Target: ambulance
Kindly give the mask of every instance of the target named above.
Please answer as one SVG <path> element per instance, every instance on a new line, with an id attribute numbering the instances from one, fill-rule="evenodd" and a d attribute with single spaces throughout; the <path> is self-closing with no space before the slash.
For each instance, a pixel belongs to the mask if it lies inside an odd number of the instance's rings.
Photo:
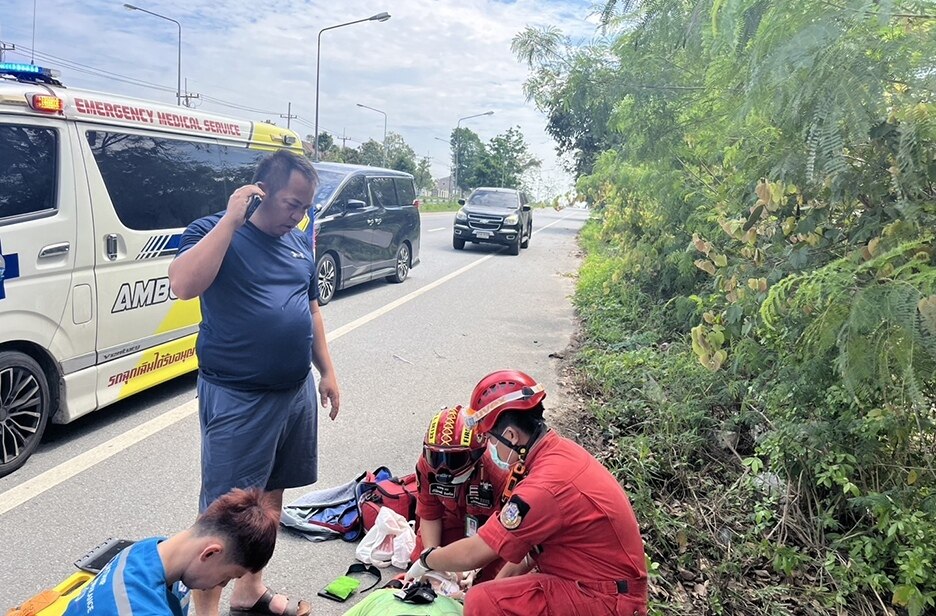
<path id="1" fill-rule="evenodd" d="M 63 87 L 53 71 L 32 65 L 0 63 L 0 477 L 15 471 L 32 455 L 48 422 L 64 423 L 197 368 L 195 341 L 200 315 L 198 301 L 179 301 L 169 288 L 168 269 L 185 227 L 195 219 L 223 209 L 233 189 L 250 182 L 256 164 L 267 152 L 281 148 L 304 154 L 297 133 L 267 123 L 238 120 L 186 108 Z"/>

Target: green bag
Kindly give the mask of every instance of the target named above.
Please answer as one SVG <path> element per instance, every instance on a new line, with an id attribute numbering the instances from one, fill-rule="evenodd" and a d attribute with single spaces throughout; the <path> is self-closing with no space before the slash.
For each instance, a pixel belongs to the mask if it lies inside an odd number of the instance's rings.
<path id="1" fill-rule="evenodd" d="M 376 591 L 346 612 L 343 616 L 462 616 L 464 608 L 459 602 L 444 596 L 438 596 L 431 604 L 417 605 L 400 601 L 395 595 L 395 589 L 382 589 Z"/>

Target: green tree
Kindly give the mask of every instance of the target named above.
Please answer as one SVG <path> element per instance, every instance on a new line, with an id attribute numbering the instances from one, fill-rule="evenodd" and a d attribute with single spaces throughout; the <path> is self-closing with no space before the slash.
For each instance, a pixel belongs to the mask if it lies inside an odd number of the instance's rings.
<path id="1" fill-rule="evenodd" d="M 371 139 L 360 145 L 357 149 L 359 154 L 360 164 L 365 165 L 379 167 L 384 167 L 384 151 L 383 144 L 375 140 Z"/>
<path id="2" fill-rule="evenodd" d="M 518 59 L 530 67 L 531 74 L 524 86 L 525 93 L 547 117 L 546 131 L 556 140 L 558 154 L 572 153 L 576 175 L 591 172 L 597 156 L 603 151 L 620 144 L 621 139 L 608 124 L 621 91 L 621 82 L 615 78 L 617 66 L 605 43 L 577 47 L 555 27 L 536 28 L 529 27 L 513 38 L 511 48 Z"/>
<path id="3" fill-rule="evenodd" d="M 936 607 L 936 472 L 931 462 L 936 445 L 936 252 L 936 13 L 933 2 L 849 0 L 616 0 L 603 5 L 604 37 L 577 49 L 558 31 L 525 31 L 514 40 L 514 52 L 532 67 L 526 91 L 547 116 L 560 149 L 578 155 L 578 190 L 601 214 L 586 235 L 597 264 L 582 273 L 578 299 L 590 338 L 584 357 L 588 386 L 602 395 L 602 414 L 610 440 L 607 461 L 632 485 L 651 560 L 661 568 L 666 597 L 687 596 L 687 602 L 660 607 L 668 613 L 883 613 L 888 603 L 918 616 Z M 676 591 L 677 567 L 692 569 L 704 560 L 707 591 Z M 719 449 L 712 441 L 725 431 L 742 435 L 738 444 Z M 768 573 L 758 579 L 743 575 L 754 569 Z M 764 489 L 765 476 L 782 489 Z"/>
<path id="4" fill-rule="evenodd" d="M 418 161 L 414 175 L 414 180 L 417 190 L 421 192 L 430 190 L 433 187 L 434 183 L 431 172 L 431 160 L 427 157 L 423 157 Z"/>
<path id="5" fill-rule="evenodd" d="M 479 171 L 485 156 L 485 146 L 476 133 L 467 128 L 457 128 L 452 131 L 450 142 L 452 146 L 452 161 L 457 179 L 458 189 L 467 190 L 480 185 Z"/>
<path id="6" fill-rule="evenodd" d="M 484 151 L 481 163 L 477 172 L 477 185 L 495 186 L 513 188 L 520 188 L 523 174 L 528 170 L 539 166 L 542 163 L 531 154 L 519 127 L 511 127 L 507 131 L 492 138 Z"/>

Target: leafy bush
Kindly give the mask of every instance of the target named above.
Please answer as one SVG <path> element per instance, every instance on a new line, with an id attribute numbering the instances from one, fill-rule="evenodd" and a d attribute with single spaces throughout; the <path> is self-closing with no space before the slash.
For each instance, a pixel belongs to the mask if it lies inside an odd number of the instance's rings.
<path id="1" fill-rule="evenodd" d="M 527 88 L 569 148 L 578 148 L 579 192 L 598 212 L 580 235 L 587 254 L 575 299 L 586 335 L 577 360 L 584 390 L 591 395 L 602 459 L 626 483 L 641 522 L 651 564 L 654 612 L 673 614 L 729 614 L 936 613 L 936 207 L 936 21 L 931 2 L 773 0 L 617 1 L 605 5 L 607 36 L 584 49 L 563 48 L 556 32 L 526 31 L 515 46 L 534 71 Z M 599 72 L 607 87 L 600 90 L 572 87 Z M 610 110 L 603 125 L 582 124 L 593 109 Z"/>

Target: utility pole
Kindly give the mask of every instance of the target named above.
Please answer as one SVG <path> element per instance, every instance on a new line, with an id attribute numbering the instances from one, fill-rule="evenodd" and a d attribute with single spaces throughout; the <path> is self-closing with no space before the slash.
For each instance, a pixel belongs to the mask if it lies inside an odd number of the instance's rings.
<path id="1" fill-rule="evenodd" d="M 281 114 L 279 117 L 287 119 L 287 129 L 291 129 L 291 119 L 298 118 L 298 115 L 291 115 L 291 102 L 288 102 L 288 108 L 286 116 Z"/>
<path id="2" fill-rule="evenodd" d="M 0 41 L 0 62 L 3 62 L 4 56 L 4 51 L 11 51 L 15 50 L 15 44 L 10 44 Z"/>
<path id="3" fill-rule="evenodd" d="M 348 139 L 346 135 L 346 129 L 347 128 L 343 127 L 342 135 L 340 139 L 341 139 L 342 143 L 342 149 L 344 150 L 346 147 L 346 143 Z"/>
<path id="4" fill-rule="evenodd" d="M 184 99 L 183 105 L 188 108 L 192 108 L 191 100 L 199 99 L 201 95 L 197 94 L 190 94 L 187 87 L 187 78 L 185 78 L 185 94 L 181 95 L 179 99 Z"/>

